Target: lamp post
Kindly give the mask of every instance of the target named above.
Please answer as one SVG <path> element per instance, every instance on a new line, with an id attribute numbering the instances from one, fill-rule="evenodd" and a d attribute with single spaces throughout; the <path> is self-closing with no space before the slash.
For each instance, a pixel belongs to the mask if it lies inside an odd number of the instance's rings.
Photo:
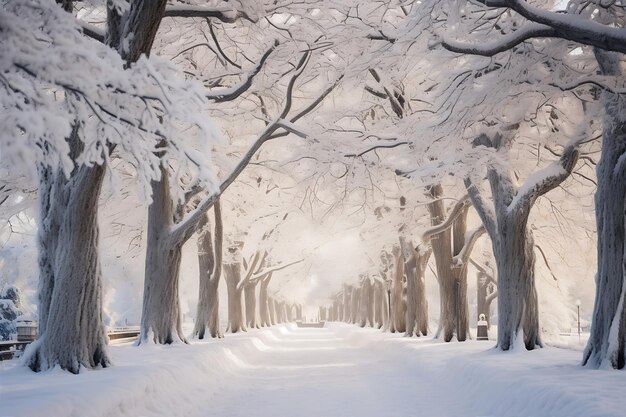
<path id="1" fill-rule="evenodd" d="M 577 307 L 577 326 L 579 343 L 580 343 L 581 337 L 580 315 L 580 310 L 581 302 L 578 298 L 575 303 Z"/>
<path id="2" fill-rule="evenodd" d="M 386 280 L 385 283 L 387 291 L 388 299 L 388 322 L 390 329 L 391 327 L 390 325 L 391 321 L 391 298 L 390 298 L 392 282 L 391 280 Z"/>

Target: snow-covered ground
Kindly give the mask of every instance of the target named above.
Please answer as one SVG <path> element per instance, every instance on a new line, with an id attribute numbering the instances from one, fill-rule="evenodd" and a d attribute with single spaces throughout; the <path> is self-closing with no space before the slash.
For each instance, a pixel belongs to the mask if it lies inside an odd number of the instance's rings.
<path id="1" fill-rule="evenodd" d="M 380 417 L 423 416 L 474 416 L 625 417 L 626 373 L 621 371 L 589 370 L 579 367 L 580 352 L 566 349 L 548 348 L 531 352 L 498 352 L 491 349 L 493 342 L 441 343 L 428 338 L 407 338 L 342 324 L 331 324 L 325 329 L 301 329 L 288 325 L 233 335 L 217 341 L 195 342 L 191 345 L 134 347 L 129 344 L 111 346 L 115 367 L 105 370 L 85 371 L 76 376 L 57 370 L 36 375 L 18 365 L 17 360 L 0 364 L 0 416 L 24 417 L 159 416 L 219 417 L 237 416 L 278 417 L 331 416 Z"/>

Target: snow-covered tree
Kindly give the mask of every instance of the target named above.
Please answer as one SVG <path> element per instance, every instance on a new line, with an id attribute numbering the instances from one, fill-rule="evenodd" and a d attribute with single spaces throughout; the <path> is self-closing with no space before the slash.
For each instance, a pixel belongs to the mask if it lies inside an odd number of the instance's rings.
<path id="1" fill-rule="evenodd" d="M 623 81 L 622 54 L 626 52 L 626 35 L 624 31 L 624 4 L 620 1 L 610 3 L 573 1 L 568 2 L 565 11 L 552 10 L 534 6 L 525 1 L 482 1 L 488 13 L 499 13 L 503 10 L 514 12 L 518 18 L 515 26 L 510 26 L 503 35 L 492 42 L 479 44 L 469 41 L 444 40 L 444 46 L 452 51 L 476 55 L 491 56 L 513 49 L 534 38 L 558 38 L 592 47 L 597 63 L 599 78 L 590 71 L 564 88 L 571 89 L 590 84 L 601 87 L 604 107 L 602 154 L 597 166 L 598 188 L 596 195 L 596 212 L 598 236 L 598 272 L 596 278 L 596 298 L 591 336 L 583 357 L 583 363 L 594 367 L 605 366 L 622 369 L 625 363 L 626 327 L 626 288 L 622 266 L 624 257 L 623 244 L 624 219 L 622 209 L 626 191 L 619 173 L 619 161 L 625 150 L 624 139 L 623 96 L 615 86 Z M 503 292 L 499 289 L 499 298 Z"/>
<path id="2" fill-rule="evenodd" d="M 157 29 L 153 13 L 165 7 L 165 3 L 150 5 L 135 3 L 124 9 L 112 5 L 108 10 L 109 23 L 106 36 L 76 20 L 71 13 L 73 2 L 63 2 L 63 7 L 44 0 L 29 2 L 7 2 L 2 11 L 4 37 L 0 48 L 2 56 L 3 120 L 2 144 L 3 166 L 9 161 L 16 167 L 23 161 L 29 161 L 26 174 L 32 176 L 37 168 L 39 180 L 39 260 L 40 268 L 39 339 L 27 351 L 27 361 L 33 370 L 47 369 L 56 365 L 75 373 L 82 367 L 107 366 L 106 341 L 102 319 L 101 272 L 99 263 L 97 211 L 101 187 L 112 152 L 117 152 L 136 166 L 142 192 L 148 198 L 147 184 L 160 176 L 159 146 L 165 136 L 180 146 L 168 150 L 168 156 L 178 157 L 184 167 L 192 150 L 182 140 L 181 132 L 206 139 L 214 136 L 212 128 L 200 114 L 206 102 L 200 86 L 180 79 L 175 68 L 164 60 L 145 58 Z M 203 181 L 210 181 L 212 174 L 209 165 L 196 160 L 188 167 Z M 133 33 L 132 39 L 120 46 L 119 40 L 127 37 L 128 33 Z M 83 32 L 94 36 L 105 44 L 85 36 Z"/>

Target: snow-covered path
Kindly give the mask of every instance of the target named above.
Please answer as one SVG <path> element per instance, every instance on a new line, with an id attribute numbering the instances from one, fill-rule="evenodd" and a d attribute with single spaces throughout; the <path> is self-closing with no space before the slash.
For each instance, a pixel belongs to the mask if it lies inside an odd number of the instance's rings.
<path id="1" fill-rule="evenodd" d="M 231 389 L 213 396 L 210 403 L 217 416 L 251 416 L 264 409 L 263 415 L 303 417 L 314 416 L 415 416 L 418 409 L 421 415 L 434 416 L 461 415 L 462 409 L 452 402 L 445 403 L 430 400 L 437 397 L 439 388 L 425 375 L 417 375 L 411 378 L 396 357 L 387 354 L 389 346 L 368 344 L 327 328 L 323 329 L 295 329 L 274 340 L 258 342 L 261 352 L 254 366 L 248 365 L 242 366 L 236 382 L 238 389 Z M 214 415 L 201 409 L 195 416 Z"/>
<path id="2" fill-rule="evenodd" d="M 129 345 L 112 347 L 111 352 L 116 366 L 107 370 L 86 371 L 77 376 L 56 370 L 38 375 L 10 363 L 0 364 L 0 416 L 75 416 L 79 417 L 126 416 L 209 417 L 213 416 L 332 417 L 400 417 L 404 416 L 505 417 L 537 416 L 564 417 L 626 417 L 623 399 L 626 390 L 626 373 L 619 371 L 596 371 L 579 368 L 580 352 L 549 348 L 533 352 L 498 352 L 491 349 L 492 342 L 443 343 L 427 338 L 408 338 L 342 324 L 331 324 L 325 329 L 302 329 L 287 325 L 232 335 L 218 341 L 198 342 L 189 345 L 134 347 Z"/>

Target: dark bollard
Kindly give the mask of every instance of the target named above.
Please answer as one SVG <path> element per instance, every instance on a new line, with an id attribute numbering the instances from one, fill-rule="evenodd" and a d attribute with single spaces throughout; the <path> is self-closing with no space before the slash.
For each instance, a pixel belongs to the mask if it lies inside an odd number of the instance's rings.
<path id="1" fill-rule="evenodd" d="M 485 319 L 485 315 L 480 313 L 479 320 L 477 323 L 477 340 L 488 340 L 488 324 L 486 320 Z"/>

